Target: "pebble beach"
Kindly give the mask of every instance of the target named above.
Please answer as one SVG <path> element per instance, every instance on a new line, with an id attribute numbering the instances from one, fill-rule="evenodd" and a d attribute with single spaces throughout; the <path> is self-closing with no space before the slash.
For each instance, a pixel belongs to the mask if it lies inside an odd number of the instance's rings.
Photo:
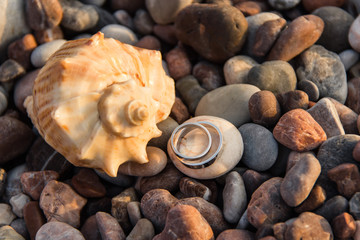
<path id="1" fill-rule="evenodd" d="M 360 0 L 0 0 L 0 240 L 231 240 L 360 239 Z M 93 39 L 98 36 L 117 40 L 140 49 L 159 51 L 161 71 L 175 88 L 175 98 L 169 115 L 155 125 L 161 132 L 161 136 L 153 138 L 145 145 L 148 162 L 141 164 L 134 161 L 121 163 L 115 178 L 101 170 L 73 163 L 48 138 L 62 138 L 54 132 L 44 137 L 45 128 L 37 130 L 29 106 L 29 99 L 40 93 L 34 86 L 37 77 L 46 75 L 41 70 L 63 45 L 72 40 Z M 208 151 L 215 152 L 213 160 L 199 167 L 188 167 L 173 150 L 172 141 L 175 131 L 185 123 L 194 127 L 198 121 L 211 130 L 206 137 L 192 136 L 178 146 L 191 155 L 209 142 Z M 86 60 L 100 69 L 108 69 L 102 58 L 97 61 L 96 56 Z M 67 69 L 69 64 L 90 71 L 82 62 L 68 61 L 62 68 Z M 83 79 L 74 77 L 74 91 L 81 91 Z M 166 101 L 171 94 L 169 88 L 157 93 Z M 93 116 L 82 115 L 89 119 L 78 120 L 82 130 Z M 109 59 L 120 57 L 108 50 Z M 142 92 L 134 92 L 133 97 L 144 97 Z M 80 107 L 73 105 L 74 112 L 82 112 Z M 56 119 L 55 112 L 48 112 L 49 117 Z M 119 134 L 132 131 L 124 127 Z M 88 45 L 96 45 L 95 40 L 89 40 Z M 130 152 L 139 145 L 128 146 Z M 73 135 L 82 134 L 76 128 Z M 124 61 L 124 69 L 131 63 Z"/>

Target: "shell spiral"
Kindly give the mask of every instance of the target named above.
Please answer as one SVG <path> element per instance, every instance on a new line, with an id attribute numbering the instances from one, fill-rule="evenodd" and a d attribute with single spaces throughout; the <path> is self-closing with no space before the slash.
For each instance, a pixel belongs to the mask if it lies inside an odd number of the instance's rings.
<path id="1" fill-rule="evenodd" d="M 162 64 L 160 52 L 156 51 L 137 48 L 106 37 L 100 32 L 88 39 L 81 39 L 67 42 L 55 53 L 51 57 L 41 70 L 34 84 L 33 95 L 27 98 L 24 104 L 33 123 L 47 143 L 59 152 L 69 161 L 77 166 L 101 169 L 111 176 L 117 176 L 118 166 L 127 161 L 135 161 L 139 163 L 147 163 L 146 145 L 150 139 L 162 135 L 156 124 L 166 118 L 169 114 L 175 98 L 174 81 L 165 74 Z"/>

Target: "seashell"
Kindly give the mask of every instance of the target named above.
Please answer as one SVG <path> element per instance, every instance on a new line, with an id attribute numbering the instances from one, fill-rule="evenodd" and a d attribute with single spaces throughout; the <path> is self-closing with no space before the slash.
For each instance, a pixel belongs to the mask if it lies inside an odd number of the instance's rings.
<path id="1" fill-rule="evenodd" d="M 106 38 L 100 32 L 87 39 L 80 39 L 66 42 L 57 52 L 52 55 L 40 72 L 34 84 L 33 95 L 27 98 L 24 104 L 33 123 L 47 143 L 59 152 L 69 161 L 77 166 L 96 168 L 104 171 L 111 176 L 117 176 L 118 166 L 127 161 L 134 161 L 140 163 L 147 163 L 146 145 L 150 139 L 161 135 L 161 131 L 157 128 L 156 123 L 166 119 L 169 114 L 175 99 L 174 81 L 166 75 L 162 66 L 161 55 L 159 51 L 141 49 L 120 42 L 114 39 Z"/>

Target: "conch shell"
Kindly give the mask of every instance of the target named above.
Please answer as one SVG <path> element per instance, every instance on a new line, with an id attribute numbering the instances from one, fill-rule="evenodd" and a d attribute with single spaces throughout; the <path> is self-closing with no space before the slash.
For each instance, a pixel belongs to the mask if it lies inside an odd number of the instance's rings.
<path id="1" fill-rule="evenodd" d="M 104 39 L 104 35 L 100 32 L 87 39 L 81 39 L 67 42 L 52 56 L 41 70 L 34 84 L 33 95 L 27 98 L 24 104 L 33 123 L 47 143 L 59 152 L 73 165 L 101 169 L 111 176 L 117 176 L 118 166 L 127 161 L 134 161 L 140 163 L 147 163 L 146 145 L 150 139 L 161 135 L 161 131 L 157 128 L 156 124 L 168 117 L 175 99 L 174 80 L 166 75 L 162 65 L 160 52 L 137 48 L 109 38 Z"/>

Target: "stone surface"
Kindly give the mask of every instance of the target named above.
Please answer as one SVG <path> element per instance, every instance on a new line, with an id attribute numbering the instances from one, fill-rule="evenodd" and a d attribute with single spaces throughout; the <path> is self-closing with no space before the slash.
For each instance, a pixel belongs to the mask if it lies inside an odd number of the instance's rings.
<path id="1" fill-rule="evenodd" d="M 26 97 L 32 95 L 32 91 L 34 82 L 39 72 L 39 70 L 35 70 L 28 73 L 17 81 L 17 82 L 14 89 L 14 101 L 17 108 L 21 111 L 25 113 L 26 111 L 25 107 L 23 105 L 24 101 Z"/>
<path id="2" fill-rule="evenodd" d="M 270 0 L 268 1 L 271 6 L 277 10 L 287 10 L 296 6 L 300 3 L 300 0 Z"/>
<path id="3" fill-rule="evenodd" d="M 331 222 L 333 218 L 334 218 L 340 214 L 349 210 L 349 203 L 347 199 L 342 196 L 338 195 L 337 195 L 325 201 L 325 203 L 319 208 L 315 211 L 315 213 L 324 217 L 327 221 Z"/>
<path id="4" fill-rule="evenodd" d="M 229 58 L 225 63 L 223 69 L 226 84 L 234 84 L 245 83 L 247 80 L 247 76 L 250 69 L 258 64 L 255 60 L 248 56 L 244 55 L 239 55 Z"/>
<path id="5" fill-rule="evenodd" d="M 297 18 L 291 22 L 285 30 L 281 32 L 279 37 L 275 43 L 268 56 L 268 60 L 279 60 L 288 61 L 298 55 L 306 49 L 314 44 L 318 40 L 321 35 L 323 31 L 324 26 L 324 22 L 318 17 L 314 15 L 304 15 Z"/>
<path id="6" fill-rule="evenodd" d="M 42 192 L 40 198 L 40 206 L 44 213 L 48 221 L 54 221 L 54 220 L 66 223 L 76 228 L 80 226 L 80 212 L 83 207 L 86 204 L 87 200 L 79 195 L 68 185 L 64 183 L 55 180 L 51 180 L 45 187 Z"/>
<path id="7" fill-rule="evenodd" d="M 27 239 L 29 239 L 29 234 L 27 229 L 26 226 L 24 219 L 20 218 L 13 220 L 10 226 L 11 227 L 19 234 L 24 238 Z"/>
<path id="8" fill-rule="evenodd" d="M 354 20 L 354 19 L 349 13 L 342 9 L 338 7 L 330 6 L 326 6 L 318 8 L 311 13 L 321 18 L 324 22 L 324 28 L 323 32 L 321 36 L 317 42 L 317 44 L 321 45 L 327 49 L 327 50 L 332 51 L 338 53 L 342 51 L 350 48 L 348 39 L 348 35 L 350 27 Z"/>
<path id="9" fill-rule="evenodd" d="M 337 189 L 340 194 L 347 198 L 351 198 L 355 193 L 360 191 L 360 176 L 358 168 L 355 164 L 348 163 L 344 163 L 339 165 L 334 168 L 330 169 L 327 173 L 328 178 L 329 178 L 337 184 Z"/>
<path id="10" fill-rule="evenodd" d="M 12 42 L 8 47 L 8 57 L 16 61 L 23 67 L 26 69 L 29 69 L 31 65 L 30 62 L 30 56 L 32 51 L 36 48 L 37 44 L 35 39 L 33 35 L 31 34 L 26 34 L 21 38 L 17 40 Z"/>
<path id="11" fill-rule="evenodd" d="M 138 199 L 135 189 L 131 187 L 126 189 L 116 196 L 112 198 L 111 203 L 112 205 L 111 210 L 111 214 L 119 223 L 124 232 L 128 232 L 131 230 L 132 226 L 129 219 L 127 209 L 127 204 L 130 202 L 139 200 Z"/>
<path id="12" fill-rule="evenodd" d="M 0 203 L 0 226 L 6 225 L 10 225 L 10 224 L 16 217 L 17 216 L 13 213 L 10 205 L 5 203 Z"/>
<path id="13" fill-rule="evenodd" d="M 25 74 L 25 70 L 23 66 L 18 63 L 17 61 L 10 59 L 7 60 L 1 64 L 0 69 L 0 82 L 6 83 L 10 83 L 14 81 L 16 79 L 20 77 Z"/>
<path id="14" fill-rule="evenodd" d="M 123 10 L 118 10 L 114 12 L 113 15 L 119 24 L 123 25 L 133 30 L 135 28 L 134 25 L 132 18 L 127 11 Z"/>
<path id="15" fill-rule="evenodd" d="M 84 197 L 89 198 L 97 198 L 105 196 L 106 192 L 104 185 L 100 182 L 99 178 L 96 174 L 92 169 L 90 169 L 82 168 L 77 174 L 72 177 L 71 182 L 71 183 L 73 187 L 78 193 Z"/>
<path id="16" fill-rule="evenodd" d="M 8 96 L 5 90 L 6 89 L 2 89 L 4 88 L 0 86 L 0 114 L 1 116 L 3 112 L 7 109 L 8 103 Z"/>
<path id="17" fill-rule="evenodd" d="M 251 119 L 254 123 L 267 127 L 274 126 L 277 122 L 281 116 L 281 112 L 280 105 L 277 100 L 275 96 L 272 92 L 266 90 L 262 90 L 253 94 L 250 98 L 248 106 Z"/>
<path id="18" fill-rule="evenodd" d="M 181 191 L 185 196 L 186 197 L 199 197 L 203 198 L 208 201 L 209 201 L 212 196 L 212 192 L 211 191 L 208 187 L 201 183 L 193 179 L 186 177 L 182 177 L 179 183 L 180 192 Z"/>
<path id="19" fill-rule="evenodd" d="M 321 171 L 321 167 L 319 162 L 314 156 L 310 157 L 302 159 L 295 164 L 286 174 L 281 184 L 280 191 L 282 197 L 287 204 L 292 207 L 295 207 L 301 204 L 309 195 Z"/>
<path id="20" fill-rule="evenodd" d="M 357 240 L 360 238 L 360 221 L 358 220 L 356 221 L 355 222 L 356 226 L 356 230 L 354 235 L 353 236 L 354 239 Z"/>
<path id="21" fill-rule="evenodd" d="M 111 5 L 111 8 L 114 10 L 123 9 L 131 13 L 134 13 L 136 10 L 145 6 L 145 1 L 143 0 L 112 0 L 110 1 Z"/>
<path id="22" fill-rule="evenodd" d="M 266 181 L 271 178 L 271 175 L 267 173 L 260 173 L 256 171 L 249 169 L 247 169 L 242 175 L 242 179 L 243 179 L 247 195 L 248 196 L 250 197 L 253 193 L 260 185 Z"/>
<path id="23" fill-rule="evenodd" d="M 357 128 L 357 124 L 358 114 L 348 107 L 346 105 L 342 104 L 334 99 L 330 98 L 329 98 L 332 103 L 333 103 L 335 107 L 339 117 L 342 125 L 346 134 L 358 134 L 359 132 Z"/>
<path id="24" fill-rule="evenodd" d="M 165 225 L 166 218 L 170 209 L 175 205 L 178 200 L 168 191 L 164 189 L 153 189 L 144 195 L 141 200 L 141 210 L 145 217 L 151 221 L 154 226 L 156 230 L 160 231 L 164 229 Z"/>
<path id="25" fill-rule="evenodd" d="M 347 49 L 339 53 L 339 56 L 341 60 L 344 65 L 346 71 L 347 71 L 359 61 L 359 53 L 351 49 Z"/>
<path id="26" fill-rule="evenodd" d="M 284 113 L 294 109 L 300 108 L 306 110 L 308 109 L 309 99 L 308 95 L 304 92 L 300 90 L 293 90 L 295 91 L 291 91 L 283 93 L 277 95 L 277 99 L 281 107 L 282 112 Z"/>
<path id="27" fill-rule="evenodd" d="M 2 196 L 4 192 L 5 188 L 5 184 L 7 176 L 7 174 L 5 170 L 6 169 L 0 168 L 0 195 Z"/>
<path id="28" fill-rule="evenodd" d="M 328 138 L 339 135 L 344 135 L 345 133 L 344 129 L 341 123 L 339 116 L 335 107 L 331 100 L 327 98 L 322 98 L 312 107 L 307 111 L 324 130 Z"/>
<path id="29" fill-rule="evenodd" d="M 185 121 L 190 118 L 190 115 L 188 109 L 181 99 L 182 98 L 176 97 L 175 96 L 175 101 L 173 105 L 171 110 L 170 117 L 174 119 L 178 124 L 182 124 Z"/>
<path id="30" fill-rule="evenodd" d="M 104 37 L 109 38 L 113 38 L 123 43 L 134 45 L 137 41 L 138 43 L 138 39 L 134 32 L 130 29 L 124 26 L 117 24 L 111 24 L 107 25 L 100 30 L 104 35 Z"/>
<path id="31" fill-rule="evenodd" d="M 4 239 L 19 240 L 25 240 L 25 238 L 23 237 L 18 233 L 10 226 L 2 226 L 0 229 L 0 239 Z"/>
<path id="32" fill-rule="evenodd" d="M 309 0 L 302 0 L 302 4 L 307 11 L 310 12 L 311 12 L 316 9 L 322 7 L 327 6 L 331 6 L 340 7 L 347 1 L 343 0 L 315 0 L 317 1 Z"/>
<path id="33" fill-rule="evenodd" d="M 152 31 L 154 24 L 154 23 L 148 12 L 142 9 L 140 9 L 136 11 L 133 21 L 134 21 L 134 26 L 136 31 L 141 34 L 143 35 L 150 34 Z"/>
<path id="34" fill-rule="evenodd" d="M 135 226 L 138 221 L 143 217 L 141 212 L 140 203 L 141 202 L 136 201 L 132 201 L 127 204 L 127 210 L 129 217 L 129 219 L 132 225 Z"/>
<path id="35" fill-rule="evenodd" d="M 155 232 L 154 228 L 152 224 L 148 219 L 144 218 L 141 218 L 134 227 L 133 229 L 127 237 L 126 240 L 151 240 L 155 236 Z"/>
<path id="36" fill-rule="evenodd" d="M 255 15 L 259 13 L 263 10 L 265 4 L 261 2 L 255 1 L 243 1 L 245 2 L 240 2 L 234 5 L 234 7 L 235 7 L 241 11 L 244 15 L 245 16 L 251 16 Z"/>
<path id="37" fill-rule="evenodd" d="M 64 34 L 60 26 L 56 26 L 56 27 L 48 29 L 36 31 L 34 31 L 35 38 L 39 45 L 44 43 L 53 41 L 58 39 L 62 39 L 64 38 Z"/>
<path id="38" fill-rule="evenodd" d="M 179 125 L 175 120 L 170 117 L 169 117 L 164 120 L 158 123 L 157 126 L 162 133 L 162 134 L 160 137 L 151 139 L 148 144 L 150 146 L 158 147 L 164 151 L 166 151 L 167 147 L 167 143 L 170 138 L 173 131 Z"/>
<path id="39" fill-rule="evenodd" d="M 226 182 L 223 191 L 223 214 L 228 223 L 236 223 L 239 221 L 245 210 L 247 205 L 247 196 L 244 183 L 240 174 L 235 171 L 231 171 L 233 172 L 228 173 L 226 177 Z"/>
<path id="40" fill-rule="evenodd" d="M 116 219 L 109 214 L 105 212 L 99 212 L 101 211 L 97 212 L 95 216 L 96 216 L 97 225 L 100 233 L 103 240 L 123 240 L 125 239 L 125 235 L 120 225 Z"/>
<path id="41" fill-rule="evenodd" d="M 34 30 L 42 30 L 55 27 L 55 26 L 59 25 L 61 20 L 63 16 L 63 10 L 58 0 L 35 0 L 37 1 L 30 0 L 26 0 L 26 14 L 27 22 L 30 28 Z"/>
<path id="42" fill-rule="evenodd" d="M 306 151 L 311 150 L 317 148 L 320 144 L 326 140 L 326 135 L 324 131 L 318 123 L 313 119 L 309 113 L 302 109 L 296 109 L 286 113 L 282 116 L 273 130 L 273 134 L 276 140 L 287 147 L 295 151 Z"/>
<path id="43" fill-rule="evenodd" d="M 218 240 L 227 240 L 236 239 L 247 240 L 251 240 L 255 239 L 253 233 L 249 231 L 245 230 L 235 229 L 229 229 L 224 231 L 215 239 Z"/>
<path id="44" fill-rule="evenodd" d="M 153 33 L 162 40 L 166 43 L 173 45 L 175 45 L 178 41 L 178 40 L 176 36 L 176 30 L 174 25 L 161 25 L 158 24 L 153 27 Z"/>
<path id="45" fill-rule="evenodd" d="M 52 170 L 46 170 L 44 171 L 33 171 L 25 172 L 22 174 L 20 179 L 23 191 L 27 194 L 34 200 L 39 200 L 41 192 L 47 183 L 52 180 L 56 180 L 59 178 L 59 174 L 56 172 Z"/>
<path id="46" fill-rule="evenodd" d="M 348 81 L 348 93 L 346 101 L 346 105 L 358 114 L 360 114 L 360 96 L 359 98 L 360 92 L 360 78 L 358 77 L 356 78 L 354 78 Z"/>
<path id="47" fill-rule="evenodd" d="M 26 152 L 32 143 L 34 139 L 35 135 L 27 125 L 17 119 L 5 116 L 1 116 L 0 119 L 0 164 L 4 164 Z"/>
<path id="48" fill-rule="evenodd" d="M 186 76 L 191 74 L 192 65 L 191 63 L 188 55 L 184 48 L 180 46 L 178 46 L 168 52 L 165 56 L 165 60 L 166 60 L 170 75 L 174 80 L 178 80 Z"/>
<path id="49" fill-rule="evenodd" d="M 173 240 L 177 239 L 212 240 L 214 239 L 214 235 L 212 230 L 210 226 L 201 214 L 194 207 L 186 205 L 178 205 L 170 209 L 166 219 L 165 229 L 159 234 L 152 239 L 157 240 Z"/>
<path id="50" fill-rule="evenodd" d="M 15 215 L 21 218 L 23 217 L 23 211 L 24 207 L 30 200 L 30 199 L 26 194 L 20 193 L 10 198 L 10 201 L 9 201 L 11 205 L 13 213 L 17 214 Z"/>
<path id="51" fill-rule="evenodd" d="M 148 10 L 153 20 L 158 24 L 164 24 L 162 25 L 168 24 L 174 22 L 179 12 L 184 8 L 191 4 L 193 2 L 190 0 L 184 0 L 186 1 L 178 0 L 169 2 L 166 0 L 145 0 L 145 3 Z"/>
<path id="52" fill-rule="evenodd" d="M 271 20 L 267 21 L 259 27 L 256 33 L 255 38 L 255 43 L 254 43 L 252 51 L 254 55 L 261 57 L 265 56 L 271 49 L 281 32 L 286 26 L 286 20 L 282 18 L 277 18 L 279 19 Z"/>
<path id="53" fill-rule="evenodd" d="M 112 195 L 111 190 L 109 190 L 108 197 L 98 198 L 92 198 L 88 199 L 88 201 L 82 213 L 88 217 L 89 217 L 95 214 L 100 211 L 105 212 L 110 212 L 111 210 L 111 198 L 110 198 Z"/>
<path id="54" fill-rule="evenodd" d="M 359 220 L 360 218 L 360 193 L 358 192 L 352 196 L 352 197 L 349 202 L 349 212 L 354 216 L 356 220 Z M 340 214 L 340 213 L 341 212 L 337 213 Z"/>
<path id="55" fill-rule="evenodd" d="M 49 222 L 43 225 L 39 230 L 36 235 L 36 240 L 46 240 L 50 239 L 55 240 L 85 240 L 84 236 L 82 235 L 80 231 L 73 227 L 68 224 L 61 222 L 56 221 L 52 222 Z"/>
<path id="56" fill-rule="evenodd" d="M 158 52 L 161 48 L 161 44 L 159 40 L 155 37 L 151 35 L 147 35 L 143 37 L 134 45 L 137 47 L 143 48 L 151 50 L 158 50 Z"/>
<path id="57" fill-rule="evenodd" d="M 320 98 L 327 97 L 333 98 L 341 103 L 344 103 L 347 95 L 347 84 L 345 68 L 337 54 L 334 53 L 327 50 L 323 47 L 318 45 L 314 45 L 302 53 L 299 58 L 300 67 L 298 67 L 296 71 L 297 75 L 299 81 L 305 80 L 309 80 L 315 83 L 319 90 L 320 94 Z"/>
<path id="58" fill-rule="evenodd" d="M 360 33 L 360 17 L 358 16 L 352 23 L 349 30 L 348 36 L 348 40 L 351 46 L 355 51 L 360 52 L 360 43 L 359 39 Z"/>
<path id="59" fill-rule="evenodd" d="M 247 216 L 249 221 L 254 227 L 259 228 L 262 224 L 267 223 L 273 224 L 288 219 L 291 215 L 291 209 L 283 200 L 280 194 L 280 187 L 282 183 L 283 179 L 279 177 L 275 177 L 270 179 L 265 182 L 254 192 L 248 205 L 247 212 Z"/>
<path id="60" fill-rule="evenodd" d="M 355 146 L 353 150 L 353 158 L 356 160 L 354 161 L 360 162 L 360 140 Z"/>
<path id="61" fill-rule="evenodd" d="M 323 217 L 313 213 L 309 212 L 304 212 L 287 226 L 284 236 L 284 239 L 333 239 L 333 235 L 331 227 L 328 221 Z"/>
<path id="62" fill-rule="evenodd" d="M 250 98 L 254 93 L 259 91 L 258 87 L 248 84 L 233 84 L 218 88 L 210 92 L 203 97 L 200 101 L 197 107 L 195 112 L 195 116 L 206 115 L 214 116 L 226 119 L 237 127 L 238 127 L 245 123 L 250 121 L 250 114 L 248 108 L 248 103 Z"/>
<path id="63" fill-rule="evenodd" d="M 101 235 L 98 228 L 96 217 L 96 215 L 93 215 L 88 218 L 87 218 L 81 228 L 81 232 L 86 240 L 96 240 L 101 239 Z"/>
<path id="64" fill-rule="evenodd" d="M 25 164 L 21 164 L 21 165 L 15 167 L 8 171 L 6 180 L 5 185 L 5 192 L 2 196 L 2 199 L 6 202 L 8 202 L 12 196 L 14 196 L 22 192 L 22 186 L 21 188 L 20 178 L 22 174 L 28 170 L 26 165 Z"/>
<path id="65" fill-rule="evenodd" d="M 320 93 L 318 88 L 316 84 L 311 81 L 307 80 L 302 80 L 297 83 L 297 87 L 298 89 L 303 91 L 307 94 L 310 101 L 314 101 L 315 102 L 319 99 Z"/>
<path id="66" fill-rule="evenodd" d="M 288 63 L 284 61 L 267 61 L 262 64 L 255 66 L 249 71 L 246 83 L 251 84 L 256 86 L 262 90 L 267 90 L 272 92 L 276 95 L 277 94 L 284 93 L 290 91 L 295 90 L 296 86 L 296 75 L 294 70 L 292 66 Z"/>
<path id="67" fill-rule="evenodd" d="M 193 76 L 197 79 L 198 79 L 202 87 L 209 91 L 213 90 L 219 87 L 224 85 L 224 81 L 221 70 L 219 66 L 206 61 L 199 61 L 194 67 L 192 71 Z"/>
<path id="68" fill-rule="evenodd" d="M 6 50 L 9 44 L 13 41 L 21 37 L 31 31 L 26 23 L 25 14 L 25 0 L 5 0 L 0 2 L 0 23 L 1 21 L 0 28 L 0 64 L 6 59 Z"/>
<path id="69" fill-rule="evenodd" d="M 60 48 L 60 47 L 67 41 L 62 39 L 58 39 L 51 42 L 46 43 L 42 44 L 35 48 L 33 52 L 31 54 L 31 62 L 33 66 L 38 67 L 43 67 L 50 56 Z"/>
<path id="70" fill-rule="evenodd" d="M 278 145 L 272 134 L 269 130 L 264 127 L 257 124 L 251 123 L 247 123 L 240 126 L 239 130 L 242 136 L 244 144 L 244 151 L 242 161 L 245 165 L 251 169 L 258 171 L 265 171 L 269 169 L 275 162 L 277 158 L 278 154 Z M 263 146 L 260 148 L 255 148 L 252 146 Z"/>
<path id="71" fill-rule="evenodd" d="M 204 217 L 211 227 L 215 235 L 215 236 L 219 234 L 223 231 L 229 228 L 228 224 L 225 220 L 223 213 L 220 208 L 213 204 L 207 201 L 202 198 L 197 197 L 193 197 L 191 198 L 186 198 L 178 200 L 175 204 L 176 205 L 189 205 L 195 207 L 201 214 Z"/>
<path id="72" fill-rule="evenodd" d="M 298 213 L 307 212 L 312 211 L 321 206 L 325 201 L 326 197 L 326 193 L 324 189 L 319 185 L 316 184 L 311 191 L 308 197 L 298 206 L 293 210 Z"/>
<path id="73" fill-rule="evenodd" d="M 348 213 L 344 212 L 336 217 L 332 220 L 332 227 L 335 237 L 343 239 L 350 238 L 354 235 L 356 230 L 356 226 L 354 218 Z"/>
<path id="74" fill-rule="evenodd" d="M 209 61 L 218 62 L 224 61 L 233 56 L 241 49 L 246 37 L 246 33 L 248 26 L 248 24 L 244 16 L 236 8 L 229 5 L 205 4 L 192 4 L 181 11 L 176 18 L 175 25 L 178 39 L 185 44 L 190 46 L 203 57 Z"/>
<path id="75" fill-rule="evenodd" d="M 63 17 L 61 21 L 61 26 L 67 29 L 77 32 L 82 32 L 96 26 L 99 20 L 99 15 L 96 10 L 95 6 L 90 5 L 86 5 L 76 0 L 59 0 L 60 3 L 63 10 Z"/>

